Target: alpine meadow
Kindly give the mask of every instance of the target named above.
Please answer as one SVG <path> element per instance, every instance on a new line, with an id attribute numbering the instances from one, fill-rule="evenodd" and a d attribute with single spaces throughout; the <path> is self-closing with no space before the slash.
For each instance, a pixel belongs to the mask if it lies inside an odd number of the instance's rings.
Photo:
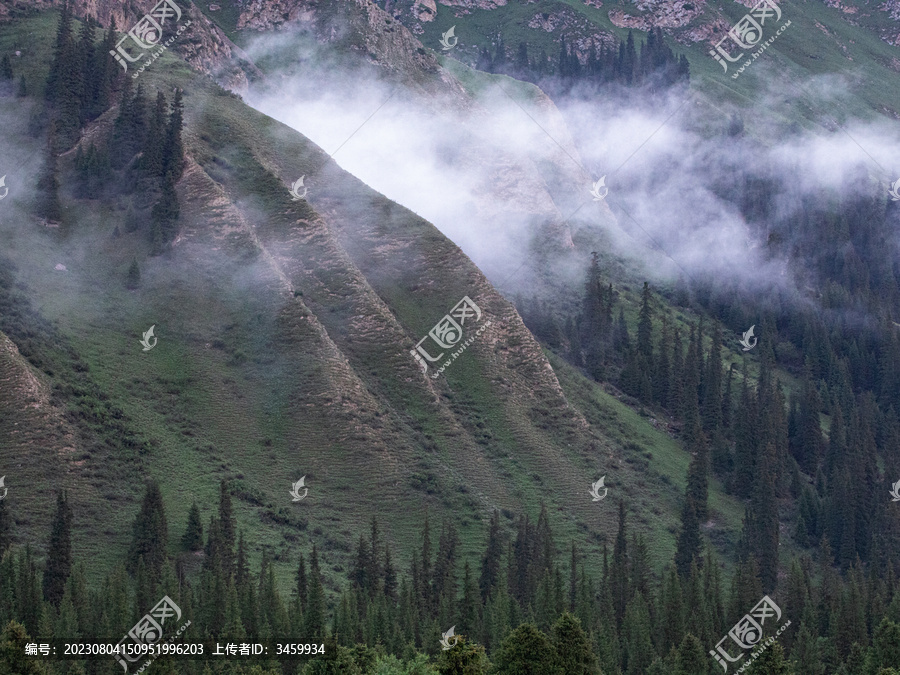
<path id="1" fill-rule="evenodd" d="M 900 1 L 891 0 L 0 0 L 0 675 L 900 675 Z"/>

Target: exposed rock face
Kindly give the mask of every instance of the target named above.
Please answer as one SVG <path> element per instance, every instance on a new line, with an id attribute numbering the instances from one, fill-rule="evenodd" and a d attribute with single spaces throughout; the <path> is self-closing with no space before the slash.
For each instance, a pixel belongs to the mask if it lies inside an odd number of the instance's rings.
<path id="1" fill-rule="evenodd" d="M 244 92 L 248 85 L 247 74 L 237 64 L 240 58 L 243 66 L 258 75 L 255 68 L 248 65 L 249 59 L 234 43 L 189 0 L 173 0 L 182 12 L 179 25 L 191 20 L 191 24 L 170 48 L 198 70 L 217 79 L 225 86 Z M 69 0 L 74 14 L 79 19 L 91 17 L 105 28 L 114 20 L 117 31 L 124 34 L 147 13 L 158 4 L 159 0 L 136 0 L 124 3 L 118 0 Z M 0 19 L 8 15 L 8 8 L 18 9 L 59 7 L 63 3 L 52 0 L 11 0 L 8 7 L 0 4 Z M 174 34 L 174 24 L 171 19 L 164 27 L 163 40 Z"/>
<path id="2" fill-rule="evenodd" d="M 265 31 L 279 29 L 290 23 L 297 22 L 309 24 L 315 16 L 318 5 L 317 0 L 252 0 L 240 14 L 237 24 L 238 29 L 248 29 L 260 31 Z"/>
<path id="3" fill-rule="evenodd" d="M 437 10 L 436 5 L 434 0 L 417 0 L 413 7 L 412 12 L 417 19 L 422 22 L 428 22 L 433 21 L 436 16 Z"/>
<path id="4" fill-rule="evenodd" d="M 638 16 L 632 16 L 619 9 L 614 9 L 609 12 L 610 21 L 616 26 L 647 31 L 655 27 L 668 28 L 682 28 L 691 22 L 707 9 L 705 0 L 637 0 L 635 4 L 636 8 L 645 14 Z"/>
<path id="5" fill-rule="evenodd" d="M 449 7 L 457 7 L 467 9 L 477 9 L 490 10 L 507 5 L 507 0 L 439 0 L 440 4 Z"/>

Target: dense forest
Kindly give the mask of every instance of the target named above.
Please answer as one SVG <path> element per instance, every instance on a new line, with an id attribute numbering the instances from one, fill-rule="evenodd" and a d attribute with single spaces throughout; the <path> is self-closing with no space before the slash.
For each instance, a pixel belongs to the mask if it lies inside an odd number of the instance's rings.
<path id="1" fill-rule="evenodd" d="M 513 58 L 509 57 L 503 38 L 499 36 L 493 49 L 482 48 L 475 66 L 479 70 L 491 73 L 500 73 L 536 84 L 552 95 L 565 94 L 576 85 L 596 86 L 613 84 L 632 86 L 648 85 L 650 89 L 665 88 L 680 82 L 689 83 L 691 73 L 685 55 L 676 56 L 665 42 L 661 29 L 657 27 L 647 33 L 647 39 L 641 46 L 636 46 L 633 32 L 629 31 L 627 38 L 609 46 L 603 44 L 599 50 L 592 44 L 583 64 L 574 49 L 562 38 L 557 58 L 550 58 L 543 48 L 532 54 L 526 42 L 520 42 Z"/>

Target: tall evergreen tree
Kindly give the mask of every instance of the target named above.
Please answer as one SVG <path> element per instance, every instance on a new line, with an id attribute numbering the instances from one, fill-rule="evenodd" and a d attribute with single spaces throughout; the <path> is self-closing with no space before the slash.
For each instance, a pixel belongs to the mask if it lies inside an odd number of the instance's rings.
<path id="1" fill-rule="evenodd" d="M 164 176 L 174 184 L 181 178 L 183 172 L 184 156 L 184 151 L 182 139 L 183 120 L 184 110 L 182 98 L 183 94 L 181 89 L 177 88 L 174 95 L 171 111 L 166 129 L 166 134 L 163 148 L 162 159 Z"/>
<path id="2" fill-rule="evenodd" d="M 218 520 L 223 566 L 223 570 L 227 576 L 234 573 L 236 537 L 236 528 L 235 519 L 232 511 L 231 498 L 229 487 L 226 481 L 222 480 L 220 484 L 219 511 Z"/>
<path id="3" fill-rule="evenodd" d="M 181 542 L 183 548 L 189 551 L 195 551 L 200 550 L 203 546 L 203 528 L 199 510 L 195 501 L 189 511 L 186 527 Z M 137 261 L 134 261 L 135 266 Z"/>
<path id="4" fill-rule="evenodd" d="M 629 588 L 627 556 L 626 521 L 626 515 L 624 502 L 620 501 L 618 511 L 618 529 L 614 547 L 612 564 L 610 568 L 609 581 L 617 625 L 621 625 L 629 597 L 628 592 Z"/>
<path id="5" fill-rule="evenodd" d="M 65 586 L 71 572 L 72 562 L 71 537 L 72 513 L 68 503 L 67 495 L 61 491 L 57 496 L 56 511 L 53 520 L 48 546 L 48 555 L 43 577 L 44 598 L 49 602 L 58 607 L 63 597 Z"/>
<path id="6" fill-rule="evenodd" d="M 691 565 L 700 552 L 701 546 L 701 539 L 695 504 L 691 496 L 686 494 L 681 517 L 682 523 L 680 533 L 678 537 L 675 558 L 675 564 L 679 574 L 683 579 L 689 574 Z"/>
<path id="7" fill-rule="evenodd" d="M 127 568 L 129 572 L 136 573 L 138 560 L 143 557 L 150 579 L 157 583 L 161 577 L 162 569 L 167 557 L 166 551 L 168 540 L 167 525 L 162 498 L 158 483 L 154 480 L 148 483 L 139 513 L 134 518 L 132 539 L 127 558 Z"/>
<path id="8" fill-rule="evenodd" d="M 11 518 L 9 514 L 5 500 L 0 500 L 0 560 L 2 560 L 4 552 L 9 549 L 12 543 L 12 535 Z"/>
<path id="9" fill-rule="evenodd" d="M 314 543 L 310 559 L 310 574 L 307 594 L 308 602 L 305 614 L 305 620 L 304 635 L 315 640 L 321 640 L 325 635 L 325 601 L 317 550 Z"/>
<path id="10" fill-rule="evenodd" d="M 486 602 L 496 587 L 499 579 L 503 544 L 501 540 L 500 523 L 500 511 L 494 510 L 491 516 L 488 533 L 488 539 L 485 552 L 482 558 L 481 569 L 479 584 L 482 602 Z"/>
<path id="11" fill-rule="evenodd" d="M 564 675 L 557 661 L 556 652 L 549 638 L 532 624 L 523 623 L 508 635 L 493 657 L 493 664 L 492 675 Z"/>
<path id="12" fill-rule="evenodd" d="M 565 612 L 557 620 L 552 629 L 551 637 L 557 658 L 557 663 L 564 675 L 601 675 L 588 635 L 581 626 L 581 622 L 569 612 Z"/>

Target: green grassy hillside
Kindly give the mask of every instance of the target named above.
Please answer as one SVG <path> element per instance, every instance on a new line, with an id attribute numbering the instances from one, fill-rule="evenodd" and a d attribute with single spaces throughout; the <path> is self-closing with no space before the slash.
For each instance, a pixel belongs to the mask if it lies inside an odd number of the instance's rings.
<path id="1" fill-rule="evenodd" d="M 481 548 L 489 513 L 501 508 L 508 526 L 519 512 L 535 516 L 546 503 L 560 548 L 573 538 L 587 549 L 589 566 L 600 566 L 602 545 L 615 531 L 616 503 L 625 499 L 637 530 L 646 534 L 657 566 L 672 558 L 679 502 L 689 456 L 653 417 L 544 354 L 513 308 L 456 247 L 427 222 L 365 187 L 302 136 L 258 113 L 166 54 L 140 80 L 146 92 L 185 90 L 187 168 L 180 182 L 181 232 L 169 254 L 152 257 L 142 229 L 128 230 L 128 195 L 86 201 L 72 189 L 74 151 L 60 158 L 65 226 L 56 231 L 33 220 L 16 194 L 0 211 L 1 247 L 15 263 L 4 298 L 17 297 L 18 319 L 4 311 L 4 327 L 14 342 L 34 332 L 30 361 L 5 355 L 3 370 L 38 379 L 69 427 L 51 436 L 52 414 L 36 420 L 25 406 L 23 384 L 0 390 L 5 412 L 0 461 L 14 496 L 17 541 L 44 548 L 54 490 L 68 489 L 75 506 L 75 549 L 97 579 L 124 555 L 145 478 L 158 479 L 165 500 L 173 555 L 193 500 L 206 520 L 214 513 L 219 480 L 231 480 L 236 515 L 256 561 L 268 549 L 286 590 L 299 552 L 318 542 L 331 588 L 343 580 L 354 542 L 374 514 L 403 558 L 418 541 L 425 507 L 433 521 L 452 520 L 459 529 L 465 555 Z M 408 351 L 464 294 L 476 301 L 493 326 L 437 380 L 423 376 Z M 0 27 L 0 47 L 36 33 L 25 72 L 36 81 L 48 59 L 53 19 L 40 15 Z M 711 541 L 727 555 L 738 534 L 742 507 L 713 483 Z M 303 174 L 310 190 L 308 201 L 292 202 L 287 186 Z M 139 260 L 142 283 L 136 291 L 125 289 L 125 273 L 132 258 Z M 605 473 L 610 498 L 592 504 L 589 484 Z M 26 116 L 34 99 L 6 99 L 5 114 Z M 310 491 L 304 502 L 291 503 L 289 488 L 303 474 Z M 159 346 L 142 353 L 139 338 L 153 324 Z M 93 124 L 90 135 L 109 133 L 116 108 Z M 3 141 L 40 154 L 40 141 Z M 23 437 L 11 433 L 9 425 L 43 430 Z M 626 296 L 631 318 L 636 297 Z"/>

